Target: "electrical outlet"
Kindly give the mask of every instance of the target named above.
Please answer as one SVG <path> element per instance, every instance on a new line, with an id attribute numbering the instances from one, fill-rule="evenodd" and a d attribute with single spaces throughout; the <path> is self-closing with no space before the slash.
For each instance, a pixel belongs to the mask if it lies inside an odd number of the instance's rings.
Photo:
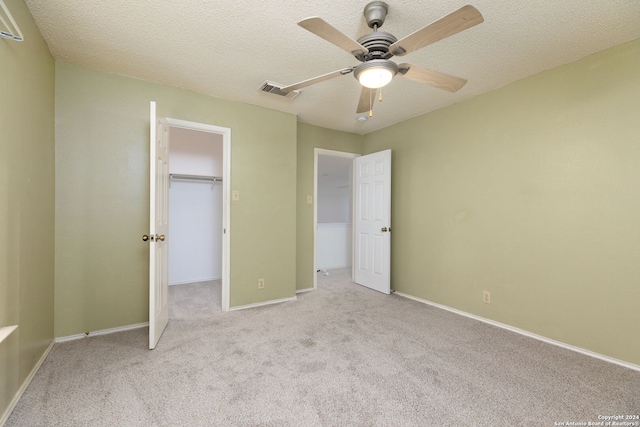
<path id="1" fill-rule="evenodd" d="M 307 195 L 307 204 L 312 204 L 313 202 L 313 197 L 311 195 Z"/>
<path id="2" fill-rule="evenodd" d="M 259 279 L 258 280 L 258 289 L 264 289 L 265 287 L 265 279 L 263 278 Z"/>
<path id="3" fill-rule="evenodd" d="M 482 299 L 483 303 L 490 304 L 491 302 L 491 293 L 488 291 L 483 291 Z"/>

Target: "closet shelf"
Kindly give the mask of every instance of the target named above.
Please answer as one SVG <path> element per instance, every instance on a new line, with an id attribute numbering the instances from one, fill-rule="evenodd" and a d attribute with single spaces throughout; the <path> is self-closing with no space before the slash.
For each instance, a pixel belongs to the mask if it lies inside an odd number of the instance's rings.
<path id="1" fill-rule="evenodd" d="M 221 182 L 223 181 L 222 177 L 211 176 L 201 175 L 176 174 L 175 174 L 170 174 L 170 180 L 193 181 L 198 181 L 213 182 L 213 183 L 217 182 Z"/>

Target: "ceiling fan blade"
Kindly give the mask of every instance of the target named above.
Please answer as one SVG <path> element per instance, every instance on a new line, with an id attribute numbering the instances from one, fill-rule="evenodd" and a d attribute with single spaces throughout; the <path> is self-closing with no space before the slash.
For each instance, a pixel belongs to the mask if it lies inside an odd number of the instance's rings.
<path id="1" fill-rule="evenodd" d="M 462 88 L 466 84 L 467 80 L 457 77 L 411 65 L 412 64 L 403 63 L 398 65 L 399 69 L 399 74 L 411 80 L 429 85 L 436 88 L 446 90 L 450 92 L 455 92 Z"/>
<path id="2" fill-rule="evenodd" d="M 346 51 L 356 56 L 361 56 L 369 53 L 368 49 L 359 43 L 338 30 L 322 19 L 318 17 L 311 17 L 298 22 L 298 25 L 307 30 Z"/>
<path id="3" fill-rule="evenodd" d="M 393 55 L 400 56 L 413 52 L 426 46 L 479 24 L 483 22 L 484 18 L 477 9 L 470 5 L 467 5 L 455 11 L 413 33 L 394 43 L 390 46 L 389 50 Z"/>
<path id="4" fill-rule="evenodd" d="M 358 114 L 367 112 L 371 111 L 375 100 L 375 96 L 378 89 L 374 89 L 368 88 L 363 86 L 362 88 L 360 97 L 356 113 Z"/>
<path id="5" fill-rule="evenodd" d="M 309 79 L 281 88 L 281 91 L 286 93 L 306 87 L 327 80 L 343 75 L 348 74 L 353 71 L 353 67 L 349 67 L 342 69 L 338 70 L 328 73 Z"/>

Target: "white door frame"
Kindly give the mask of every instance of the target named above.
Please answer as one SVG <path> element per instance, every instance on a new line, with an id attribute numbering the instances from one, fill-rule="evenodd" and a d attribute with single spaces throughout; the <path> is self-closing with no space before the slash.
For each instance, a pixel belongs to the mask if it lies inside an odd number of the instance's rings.
<path id="1" fill-rule="evenodd" d="M 314 148 L 314 179 L 313 210 L 314 214 L 313 225 L 313 290 L 317 289 L 317 271 L 316 256 L 317 232 L 318 202 L 318 159 L 319 155 L 325 155 L 337 157 L 345 157 L 354 159 L 361 156 L 360 154 L 318 148 Z M 354 202 L 355 194 L 353 184 L 352 187 L 352 202 Z M 352 208 L 352 222 L 353 224 L 354 212 Z M 353 258 L 353 244 L 352 245 L 352 260 Z M 355 167 L 353 169 L 352 173 L 355 173 Z M 353 232 L 352 234 L 352 243 L 353 243 Z M 353 279 L 353 269 L 352 271 L 352 281 Z M 353 268 L 353 259 L 352 261 L 352 270 Z"/>
<path id="2" fill-rule="evenodd" d="M 229 311 L 230 301 L 230 233 L 231 229 L 230 218 L 230 203 L 231 187 L 230 183 L 231 173 L 231 129 L 229 128 L 171 118 L 166 118 L 167 123 L 171 127 L 211 133 L 221 135 L 223 139 L 223 180 L 222 184 L 223 192 L 223 223 L 222 246 L 222 261 L 221 306 L 223 311 Z"/>

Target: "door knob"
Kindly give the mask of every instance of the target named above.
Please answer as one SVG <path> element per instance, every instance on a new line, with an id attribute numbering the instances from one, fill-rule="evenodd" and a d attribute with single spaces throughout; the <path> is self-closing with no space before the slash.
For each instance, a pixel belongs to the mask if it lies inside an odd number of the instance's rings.
<path id="1" fill-rule="evenodd" d="M 381 230 L 381 232 L 387 232 L 388 231 L 387 227 L 383 227 Z"/>
<path id="2" fill-rule="evenodd" d="M 145 241 L 145 242 L 150 240 L 151 242 L 156 241 L 164 241 L 165 239 L 165 235 L 157 235 L 159 234 L 148 236 L 150 235 L 144 235 L 142 236 L 142 240 Z"/>

